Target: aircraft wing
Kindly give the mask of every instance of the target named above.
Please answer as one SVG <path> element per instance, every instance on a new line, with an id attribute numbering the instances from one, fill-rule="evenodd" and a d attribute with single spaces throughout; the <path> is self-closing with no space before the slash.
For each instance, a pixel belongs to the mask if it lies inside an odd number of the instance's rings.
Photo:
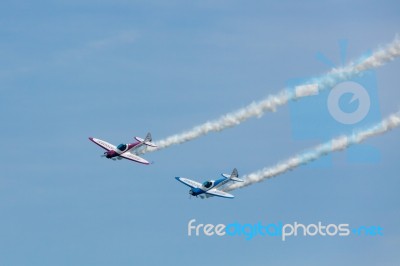
<path id="1" fill-rule="evenodd" d="M 215 196 L 226 198 L 234 198 L 234 196 L 230 194 L 214 188 L 212 189 L 211 189 L 205 192 L 205 193 L 210 195 Z"/>
<path id="2" fill-rule="evenodd" d="M 116 148 L 115 146 L 105 141 L 98 139 L 90 137 L 89 140 L 90 140 L 99 146 L 108 151 L 113 150 L 117 149 Z"/>
<path id="3" fill-rule="evenodd" d="M 144 164 L 148 164 L 150 163 L 146 160 L 140 157 L 129 152 L 126 152 L 119 155 L 119 156 L 129 160 Z"/>
<path id="4" fill-rule="evenodd" d="M 200 188 L 202 185 L 201 184 L 197 182 L 186 178 L 180 177 L 175 177 L 176 179 L 177 180 L 182 183 L 192 188 Z"/>

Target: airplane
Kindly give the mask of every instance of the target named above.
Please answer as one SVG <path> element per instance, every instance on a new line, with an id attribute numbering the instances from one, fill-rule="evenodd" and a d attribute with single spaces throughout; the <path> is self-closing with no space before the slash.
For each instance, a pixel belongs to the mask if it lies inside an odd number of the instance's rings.
<path id="1" fill-rule="evenodd" d="M 175 179 L 184 184 L 190 187 L 189 194 L 192 196 L 200 196 L 202 199 L 210 197 L 215 196 L 232 199 L 234 196 L 221 190 L 216 189 L 230 182 L 244 182 L 244 180 L 238 178 L 238 172 L 236 168 L 233 170 L 231 175 L 225 174 L 221 174 L 223 178 L 216 180 L 212 180 L 206 181 L 202 184 L 192 180 L 186 178 L 180 177 L 175 177 Z"/>
<path id="2" fill-rule="evenodd" d="M 114 160 L 120 160 L 123 158 L 140 163 L 145 164 L 149 164 L 149 162 L 133 153 L 131 153 L 144 145 L 154 147 L 158 147 L 152 142 L 152 138 L 149 132 L 144 139 L 137 137 L 134 138 L 138 141 L 133 143 L 127 144 L 121 144 L 117 146 L 117 147 L 107 142 L 93 137 L 89 137 L 89 140 L 93 142 L 101 147 L 107 151 L 101 156 Z"/>

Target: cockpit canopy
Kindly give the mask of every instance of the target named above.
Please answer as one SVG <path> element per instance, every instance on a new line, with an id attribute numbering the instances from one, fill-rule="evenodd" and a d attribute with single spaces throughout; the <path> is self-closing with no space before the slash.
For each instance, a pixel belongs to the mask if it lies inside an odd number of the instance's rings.
<path id="1" fill-rule="evenodd" d="M 117 147 L 117 149 L 121 151 L 125 151 L 127 147 L 127 145 L 125 144 L 119 144 Z"/>
<path id="2" fill-rule="evenodd" d="M 209 188 L 211 187 L 213 183 L 209 181 L 205 181 L 202 185 L 204 186 L 202 187 Z"/>

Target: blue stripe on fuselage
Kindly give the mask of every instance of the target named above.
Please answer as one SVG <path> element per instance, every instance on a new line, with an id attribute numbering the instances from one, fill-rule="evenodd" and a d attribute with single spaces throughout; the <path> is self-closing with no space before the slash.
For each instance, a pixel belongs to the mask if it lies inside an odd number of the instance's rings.
<path id="1" fill-rule="evenodd" d="M 218 186 L 223 185 L 231 180 L 228 178 L 222 178 L 217 180 L 214 182 L 214 184 L 213 188 Z"/>

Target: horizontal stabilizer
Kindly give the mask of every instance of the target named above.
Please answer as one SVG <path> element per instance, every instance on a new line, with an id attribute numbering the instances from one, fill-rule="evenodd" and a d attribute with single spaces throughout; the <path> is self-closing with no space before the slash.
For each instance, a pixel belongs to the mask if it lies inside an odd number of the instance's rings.
<path id="1" fill-rule="evenodd" d="M 244 182 L 244 180 L 236 177 L 233 177 L 229 179 L 233 180 L 231 181 L 240 182 Z"/>
<path id="2" fill-rule="evenodd" d="M 148 146 L 153 147 L 157 147 L 157 145 L 152 142 L 152 138 L 150 133 L 147 134 L 145 139 L 143 139 L 139 137 L 135 137 L 136 140 Z"/>
<path id="3" fill-rule="evenodd" d="M 227 174 L 221 174 L 222 176 L 231 180 L 232 181 L 239 182 L 243 182 L 245 181 L 239 178 L 238 177 L 238 172 L 236 168 L 234 168 L 231 175 Z"/>

